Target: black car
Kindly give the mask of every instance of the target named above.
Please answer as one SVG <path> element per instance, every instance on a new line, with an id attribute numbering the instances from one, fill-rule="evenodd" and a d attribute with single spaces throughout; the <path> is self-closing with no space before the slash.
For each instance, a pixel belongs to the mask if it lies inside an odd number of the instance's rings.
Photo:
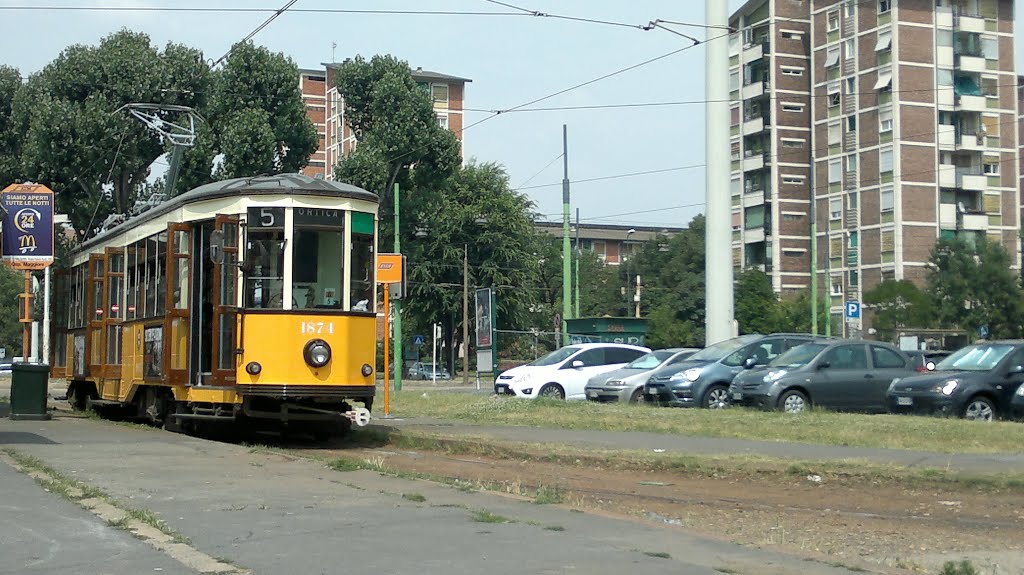
<path id="1" fill-rule="evenodd" d="M 654 374 L 644 387 L 645 401 L 663 406 L 684 407 L 724 408 L 729 406 L 728 389 L 733 380 L 746 367 L 763 366 L 789 349 L 817 338 L 807 334 L 774 334 L 770 335 L 748 334 L 717 343 L 696 353 L 683 362 Z"/>
<path id="2" fill-rule="evenodd" d="M 736 377 L 730 389 L 730 397 L 733 403 L 798 413 L 815 406 L 844 411 L 886 412 L 886 393 L 892 381 L 914 374 L 911 360 L 894 346 L 885 343 L 851 340 L 816 340 L 794 348 L 769 363 L 767 368 L 749 370 Z"/>
<path id="3" fill-rule="evenodd" d="M 972 420 L 989 421 L 1010 415 L 1013 399 L 1024 381 L 1024 341 L 995 341 L 966 347 L 954 353 L 938 364 L 933 372 L 894 381 L 887 393 L 888 408 L 895 413 L 922 413 L 952 415 Z"/>

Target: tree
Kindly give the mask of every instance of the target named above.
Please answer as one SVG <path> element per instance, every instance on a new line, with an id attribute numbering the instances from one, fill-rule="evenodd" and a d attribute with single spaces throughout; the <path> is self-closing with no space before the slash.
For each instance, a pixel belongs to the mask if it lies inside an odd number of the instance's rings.
<path id="1" fill-rule="evenodd" d="M 24 290 L 24 273 L 10 269 L 7 265 L 0 264 L 0 347 L 5 347 L 8 358 L 21 355 L 23 342 L 23 324 L 19 322 L 18 304 L 20 295 Z"/>
<path id="2" fill-rule="evenodd" d="M 897 330 L 910 327 L 921 328 L 931 328 L 933 319 L 929 296 L 909 280 L 886 280 L 864 294 L 864 302 L 873 308 L 873 325 L 882 340 L 893 340 Z"/>
<path id="3" fill-rule="evenodd" d="M 22 84 L 20 73 L 16 68 L 0 65 L 0 189 L 15 181 L 20 171 L 20 152 L 21 138 L 14 128 L 12 115 L 15 96 Z"/>
<path id="4" fill-rule="evenodd" d="M 1020 337 L 1022 330 L 1020 321 L 1022 292 L 1017 275 L 1012 270 L 1009 254 L 1001 244 L 982 240 L 972 245 L 960 238 L 939 240 L 930 261 L 932 267 L 927 278 L 927 291 L 934 301 L 934 308 L 937 319 L 946 326 L 953 326 L 972 331 L 984 326 L 988 327 L 991 339 Z"/>
<path id="5" fill-rule="evenodd" d="M 463 263 L 467 248 L 471 287 L 491 287 L 497 290 L 496 305 L 500 325 L 505 329 L 519 329 L 530 325 L 530 311 L 537 300 L 533 287 L 540 268 L 536 258 L 538 243 L 533 226 L 531 201 L 524 195 L 510 189 L 507 173 L 499 165 L 470 163 L 452 177 L 438 195 L 433 218 L 420 221 L 421 236 L 404 245 L 410 268 L 409 298 L 403 311 L 410 316 L 409 329 L 422 329 L 436 322 L 442 323 L 445 342 L 461 343 Z"/>
<path id="6" fill-rule="evenodd" d="M 151 45 L 148 35 L 124 30 L 105 37 L 96 47 L 78 45 L 67 48 L 52 62 L 31 77 L 15 98 L 13 116 L 18 129 L 24 134 L 21 177 L 46 183 L 57 192 L 57 207 L 63 213 L 67 213 L 81 238 L 112 211 L 124 213 L 131 207 L 136 189 L 146 180 L 150 164 L 165 152 L 165 146 L 156 135 L 125 113 L 115 113 L 125 104 L 142 102 L 200 107 L 207 92 L 209 69 L 199 50 L 169 43 L 162 51 Z M 103 186 L 110 181 L 109 201 L 104 200 Z"/>
<path id="7" fill-rule="evenodd" d="M 774 329 L 764 332 L 811 333 L 812 324 L 810 312 L 812 308 L 811 304 L 810 289 L 801 292 L 794 297 L 783 298 L 779 303 L 777 315 L 778 319 Z M 819 334 L 824 334 L 828 323 L 831 319 L 828 300 L 819 296 L 818 301 L 818 316 L 817 321 Z M 838 326 L 833 326 L 835 332 Z"/>
<path id="8" fill-rule="evenodd" d="M 735 280 L 734 298 L 735 302 L 735 317 L 741 334 L 754 333 L 766 334 L 778 331 L 780 308 L 780 303 L 774 291 L 770 277 L 762 271 L 755 269 L 748 269 L 739 273 Z"/>
<path id="9" fill-rule="evenodd" d="M 344 99 L 345 118 L 359 142 L 354 151 L 341 160 L 335 170 L 336 178 L 374 192 L 381 196 L 381 238 L 393 237 L 393 185 L 398 181 L 403 189 L 401 239 L 412 240 L 420 220 L 430 219 L 435 213 L 434 204 L 437 192 L 461 165 L 460 144 L 453 133 L 439 126 L 429 91 L 421 88 L 412 77 L 408 64 L 393 57 L 377 55 L 368 61 L 360 57 L 345 62 L 337 70 L 335 84 Z"/>

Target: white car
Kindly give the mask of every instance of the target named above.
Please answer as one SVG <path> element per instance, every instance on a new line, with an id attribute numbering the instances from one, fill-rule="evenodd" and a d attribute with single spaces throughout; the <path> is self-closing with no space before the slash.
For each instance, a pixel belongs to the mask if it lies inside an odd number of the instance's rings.
<path id="1" fill-rule="evenodd" d="M 652 350 L 632 345 L 609 343 L 592 343 L 566 346 L 550 353 L 529 364 L 505 371 L 496 378 L 494 390 L 496 394 L 528 398 L 546 397 L 556 399 L 585 399 L 584 388 L 591 377 L 617 369 Z"/>

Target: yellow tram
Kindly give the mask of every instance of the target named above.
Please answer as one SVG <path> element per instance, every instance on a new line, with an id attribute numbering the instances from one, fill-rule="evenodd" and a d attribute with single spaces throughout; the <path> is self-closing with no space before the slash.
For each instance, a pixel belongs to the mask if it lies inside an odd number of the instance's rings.
<path id="1" fill-rule="evenodd" d="M 53 376 L 69 380 L 68 399 L 75 408 L 120 406 L 174 431 L 189 430 L 205 422 L 244 422 L 250 426 L 299 429 L 323 436 L 367 423 L 375 392 L 376 319 L 375 266 L 378 196 L 350 185 L 290 174 L 229 180 L 209 184 L 173 198 L 89 240 L 72 253 L 71 267 L 58 275 L 54 319 Z"/>

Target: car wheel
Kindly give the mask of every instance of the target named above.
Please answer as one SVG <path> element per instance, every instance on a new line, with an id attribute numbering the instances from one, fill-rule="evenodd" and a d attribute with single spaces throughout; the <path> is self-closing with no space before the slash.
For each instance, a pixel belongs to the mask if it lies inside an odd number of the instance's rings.
<path id="1" fill-rule="evenodd" d="M 563 400 L 565 399 L 565 395 L 564 391 L 560 385 L 554 383 L 550 383 L 543 386 L 538 393 L 538 397 L 541 397 L 550 399 Z"/>
<path id="2" fill-rule="evenodd" d="M 702 406 L 709 409 L 723 409 L 729 407 L 728 390 L 725 386 L 719 385 L 713 385 L 705 392 L 702 404 Z"/>
<path id="3" fill-rule="evenodd" d="M 809 398 L 801 391 L 791 390 L 784 393 L 780 398 L 778 404 L 779 409 L 787 413 L 801 413 L 810 409 L 811 404 Z"/>
<path id="4" fill-rule="evenodd" d="M 634 404 L 640 403 L 643 400 L 644 390 L 642 386 L 632 392 L 629 398 L 629 403 Z"/>
<path id="5" fill-rule="evenodd" d="M 965 407 L 962 416 L 965 419 L 975 421 L 992 421 L 996 419 L 996 410 L 992 401 L 985 397 L 981 396 L 976 396 L 971 398 Z"/>

